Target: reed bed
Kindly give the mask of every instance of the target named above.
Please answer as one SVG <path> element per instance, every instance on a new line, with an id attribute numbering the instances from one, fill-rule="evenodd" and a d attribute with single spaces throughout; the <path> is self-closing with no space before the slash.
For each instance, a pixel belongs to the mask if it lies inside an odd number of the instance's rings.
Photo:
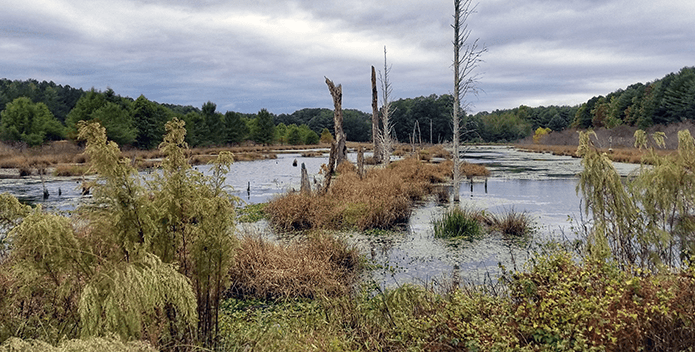
<path id="1" fill-rule="evenodd" d="M 424 163 L 414 158 L 408 158 L 390 164 L 388 168 L 370 168 L 364 177 L 360 178 L 353 164 L 345 163 L 338 166 L 336 177 L 327 193 L 321 194 L 314 192 L 310 194 L 290 193 L 281 196 L 271 201 L 265 209 L 272 224 L 282 231 L 298 231 L 312 229 L 354 229 L 363 230 L 375 228 L 388 229 L 408 221 L 414 201 L 434 193 L 438 189 L 437 184 L 451 180 L 451 162 L 436 164 Z"/>
<path id="2" fill-rule="evenodd" d="M 650 160 L 648 158 L 650 152 L 644 149 L 630 148 L 600 148 L 597 150 L 601 153 L 605 153 L 614 162 L 632 163 L 636 164 L 644 162 L 649 164 Z M 546 145 L 524 144 L 515 146 L 519 149 L 528 152 L 549 153 L 560 156 L 569 156 L 577 158 L 576 152 L 577 150 L 577 146 L 567 145 Z M 654 151 L 659 155 L 663 156 L 675 153 L 677 151 L 671 150 L 661 150 L 659 149 Z"/>
<path id="3" fill-rule="evenodd" d="M 251 298 L 269 300 L 326 297 L 339 297 L 350 293 L 356 283 L 361 266 L 358 251 L 354 248 L 348 247 L 346 243 L 324 233 L 314 233 L 308 236 L 301 236 L 287 244 L 272 242 L 256 236 L 246 236 L 241 239 L 240 246 L 235 252 L 235 263 L 230 270 L 230 286 L 226 293 L 227 297 L 247 299 Z"/>

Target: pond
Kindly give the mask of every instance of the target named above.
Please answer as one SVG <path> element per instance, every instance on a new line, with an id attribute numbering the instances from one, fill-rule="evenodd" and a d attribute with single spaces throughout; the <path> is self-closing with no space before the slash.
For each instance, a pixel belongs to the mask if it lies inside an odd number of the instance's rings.
<path id="1" fill-rule="evenodd" d="M 534 220 L 536 231 L 527 239 L 511 239 L 499 234 L 492 234 L 473 241 L 438 239 L 434 237 L 432 222 L 445 212 L 446 206 L 431 202 L 424 203 L 415 208 L 409 222 L 402 231 L 373 234 L 349 233 L 343 235 L 381 269 L 375 272 L 374 280 L 382 286 L 398 285 L 409 282 L 430 283 L 450 279 L 453 275 L 474 283 L 495 282 L 500 273 L 499 263 L 510 269 L 519 268 L 528 259 L 535 245 L 553 240 L 563 241 L 577 239 L 573 229 L 581 219 L 582 209 L 581 199 L 576 195 L 577 175 L 581 170 L 580 159 L 547 154 L 527 153 L 507 146 L 476 146 L 467 148 L 462 156 L 468 162 L 485 164 L 492 173 L 486 182 L 479 180 L 463 184 L 460 190 L 461 205 L 494 213 L 525 212 Z M 302 157 L 298 154 L 279 154 L 277 159 L 233 163 L 226 182 L 232 193 L 247 203 L 266 202 L 278 194 L 299 188 L 301 163 L 305 163 L 312 182 L 322 182 L 318 173 L 322 164 L 327 162 L 327 153 L 322 157 Z M 43 204 L 45 208 L 55 211 L 71 211 L 83 198 L 80 191 L 81 178 L 52 178 L 44 184 L 50 196 L 43 200 L 43 187 L 40 179 L 34 177 L 22 179 L 0 179 L 0 193 L 8 192 L 26 202 Z M 276 237 L 263 222 L 239 227 L 242 231 L 262 232 L 267 237 Z M 616 168 L 621 175 L 628 175 L 637 165 L 616 163 Z M 197 166 L 201 172 L 209 172 L 210 165 Z M 350 153 L 349 158 L 354 161 L 357 155 Z"/>

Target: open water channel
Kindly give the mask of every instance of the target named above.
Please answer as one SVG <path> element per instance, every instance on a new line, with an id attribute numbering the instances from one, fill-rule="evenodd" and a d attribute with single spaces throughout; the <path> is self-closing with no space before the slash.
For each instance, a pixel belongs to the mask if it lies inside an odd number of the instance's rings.
<path id="1" fill-rule="evenodd" d="M 348 242 L 354 245 L 380 268 L 374 272 L 373 279 L 382 286 L 398 285 L 411 282 L 428 284 L 449 281 L 454 278 L 475 283 L 495 282 L 500 273 L 499 263 L 510 269 L 522 267 L 536 245 L 554 240 L 565 241 L 578 238 L 573 229 L 580 222 L 582 211 L 581 198 L 576 194 L 577 175 L 581 170 L 580 160 L 575 158 L 523 152 L 506 146 L 477 146 L 466 149 L 463 159 L 469 162 L 485 164 L 491 172 L 486 184 L 481 180 L 463 184 L 460 190 L 461 205 L 494 213 L 525 212 L 534 220 L 536 231 L 526 239 L 513 239 L 494 233 L 474 241 L 438 239 L 434 237 L 432 222 L 444 213 L 447 206 L 432 201 L 421 204 L 415 208 L 409 222 L 402 231 L 375 234 L 349 233 L 343 234 Z M 232 193 L 248 203 L 266 202 L 276 195 L 300 187 L 300 164 L 305 163 L 311 179 L 321 180 L 318 174 L 321 164 L 327 163 L 327 156 L 307 158 L 296 154 L 279 154 L 277 159 L 234 163 L 226 178 Z M 9 192 L 27 203 L 39 203 L 49 210 L 69 212 L 84 200 L 79 188 L 82 178 L 50 178 L 44 182 L 50 196 L 44 200 L 42 181 L 35 177 L 18 179 L 0 179 L 0 193 Z M 249 232 L 276 239 L 281 239 L 279 235 L 274 234 L 265 221 L 238 227 L 241 232 Z M 616 163 L 616 169 L 624 176 L 636 169 L 636 165 Z M 198 166 L 199 171 L 208 172 L 211 166 Z M 296 158 L 298 167 L 291 165 Z"/>

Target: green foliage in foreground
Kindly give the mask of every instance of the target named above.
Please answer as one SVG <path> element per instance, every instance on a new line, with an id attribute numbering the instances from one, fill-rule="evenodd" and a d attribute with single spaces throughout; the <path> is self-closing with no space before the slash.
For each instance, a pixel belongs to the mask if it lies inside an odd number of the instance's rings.
<path id="1" fill-rule="evenodd" d="M 679 144 L 677 154 L 663 157 L 654 152 L 654 146 L 663 146 L 663 134 L 652 135 L 649 157 L 650 165 L 643 164 L 638 173 L 625 180 L 621 179 L 606 153 L 599 153 L 590 140 L 591 133 L 580 133 L 580 145 L 577 152 L 582 158 L 583 170 L 576 190 L 584 195 L 587 214 L 593 214 L 594 225 L 587 237 L 589 253 L 597 259 L 613 259 L 628 271 L 637 268 L 654 270 L 685 266 L 695 252 L 695 173 L 695 139 L 686 130 L 678 132 Z M 644 132 L 638 130 L 635 134 L 637 147 L 646 147 L 649 140 Z"/>
<path id="2" fill-rule="evenodd" d="M 192 169 L 186 160 L 183 122 L 175 119 L 166 124 L 167 133 L 160 148 L 166 156 L 162 163 L 163 171 L 149 180 L 141 179 L 128 159 L 122 159 L 117 144 L 107 141 L 105 129 L 97 123 L 79 122 L 79 138 L 87 140 L 86 151 L 100 177 L 92 186 L 94 202 L 84 204 L 72 218 L 44 212 L 39 206 L 29 213 L 12 197 L 2 196 L 0 208 L 13 213 L 2 217 L 3 226 L 12 227 L 9 233 L 10 255 L 0 265 L 0 342 L 12 336 L 41 339 L 53 344 L 67 338 L 109 336 L 113 335 L 125 340 L 146 340 L 161 349 L 187 345 L 212 345 L 216 338 L 218 310 L 222 292 L 227 286 L 228 270 L 232 263 L 236 239 L 233 235 L 234 199 L 223 190 L 224 176 L 228 171 L 231 155 L 221 153 L 209 178 Z"/>
<path id="3" fill-rule="evenodd" d="M 506 276 L 508 291 L 502 295 L 492 295 L 479 288 L 469 287 L 444 294 L 438 294 L 417 286 L 406 285 L 374 295 L 366 293 L 357 296 L 309 301 L 288 301 L 276 302 L 227 300 L 223 305 L 221 321 L 222 345 L 228 351 L 254 350 L 259 351 L 336 351 L 353 350 L 376 351 L 442 351 L 457 350 L 480 351 L 540 351 L 667 350 L 684 350 L 695 343 L 695 303 L 692 299 L 695 286 L 695 271 L 689 269 L 677 275 L 660 275 L 645 273 L 633 275 L 620 270 L 614 265 L 590 260 L 578 261 L 566 252 L 559 251 L 548 255 L 536 257 L 524 273 L 510 273 Z"/>

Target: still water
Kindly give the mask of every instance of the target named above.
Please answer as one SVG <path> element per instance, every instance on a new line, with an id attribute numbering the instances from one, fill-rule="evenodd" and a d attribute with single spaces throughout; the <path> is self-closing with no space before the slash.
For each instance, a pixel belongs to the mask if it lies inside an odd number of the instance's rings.
<path id="1" fill-rule="evenodd" d="M 446 281 L 455 275 L 463 281 L 478 283 L 495 282 L 500 273 L 499 263 L 512 270 L 515 266 L 520 269 L 536 245 L 553 240 L 563 241 L 577 239 L 573 229 L 582 218 L 581 199 L 576 193 L 577 175 L 581 170 L 580 160 L 575 158 L 522 152 L 510 147 L 496 146 L 479 146 L 466 149 L 462 157 L 468 162 L 485 164 L 491 172 L 486 185 L 483 180 L 463 184 L 459 192 L 462 206 L 495 213 L 524 212 L 534 220 L 536 232 L 524 240 L 508 238 L 500 234 L 490 234 L 479 240 L 461 241 L 434 239 L 432 222 L 445 212 L 447 205 L 438 204 L 433 201 L 424 203 L 415 208 L 410 220 L 401 231 L 376 234 L 349 233 L 343 234 L 348 242 L 354 245 L 380 268 L 372 278 L 383 287 L 411 282 L 428 283 Z M 277 159 L 233 163 L 227 178 L 228 190 L 246 203 L 266 202 L 276 195 L 299 188 L 301 163 L 305 163 L 311 180 L 321 183 L 318 173 L 322 164 L 327 162 L 327 153 L 322 157 L 305 158 L 297 154 L 279 154 Z M 0 179 L 0 193 L 8 192 L 29 203 L 38 203 L 53 211 L 71 211 L 84 199 L 79 188 L 83 178 L 52 178 L 44 183 L 50 197 L 43 199 L 43 186 L 39 177 L 19 179 Z M 239 226 L 241 231 L 259 232 L 268 237 L 277 238 L 263 221 L 252 225 Z M 615 168 L 624 176 L 636 169 L 635 165 L 616 163 Z M 210 165 L 197 166 L 200 172 L 209 173 Z M 350 158 L 354 161 L 357 157 L 351 153 Z"/>

